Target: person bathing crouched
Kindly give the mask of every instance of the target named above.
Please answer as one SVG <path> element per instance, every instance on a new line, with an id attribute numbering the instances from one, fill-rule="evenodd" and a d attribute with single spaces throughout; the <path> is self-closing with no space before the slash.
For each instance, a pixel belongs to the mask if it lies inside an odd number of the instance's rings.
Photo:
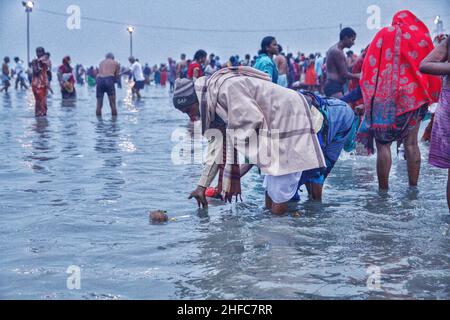
<path id="1" fill-rule="evenodd" d="M 241 194 L 240 179 L 252 166 L 238 164 L 238 153 L 246 156 L 252 164 L 257 165 L 265 177 L 264 185 L 266 189 L 266 207 L 273 213 L 279 215 L 287 212 L 289 202 L 296 193 L 303 171 L 326 167 L 326 162 L 317 135 L 318 131 L 313 127 L 316 117 L 322 117 L 316 108 L 311 108 L 305 96 L 294 91 L 275 84 L 268 75 L 250 67 L 232 67 L 219 70 L 208 79 L 202 77 L 195 81 L 180 78 L 176 83 L 173 101 L 176 108 L 187 115 L 193 121 L 202 120 L 202 133 L 206 138 L 213 131 L 222 133 L 222 139 L 209 139 L 208 152 L 209 156 L 197 187 L 188 198 L 195 198 L 199 206 L 208 207 L 205 192 L 219 172 L 218 192 L 224 195 L 227 202 Z M 255 135 L 258 140 L 258 146 L 265 144 L 268 150 L 262 150 L 268 156 L 264 158 L 260 148 L 253 148 L 246 139 Z"/>

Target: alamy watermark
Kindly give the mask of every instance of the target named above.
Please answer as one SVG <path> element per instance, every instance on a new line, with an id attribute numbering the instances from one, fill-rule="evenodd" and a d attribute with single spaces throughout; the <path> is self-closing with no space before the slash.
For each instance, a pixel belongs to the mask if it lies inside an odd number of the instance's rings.
<path id="1" fill-rule="evenodd" d="M 69 30 L 77 30 L 81 29 L 81 8 L 77 5 L 71 5 L 67 7 L 66 12 L 69 16 L 66 21 L 66 25 Z"/>
<path id="2" fill-rule="evenodd" d="M 366 269 L 366 273 L 369 274 L 366 284 L 366 285 L 369 290 L 380 290 L 381 288 L 381 268 L 378 266 L 370 266 Z"/>
<path id="3" fill-rule="evenodd" d="M 369 14 L 366 25 L 369 30 L 376 30 L 381 28 L 381 9 L 379 6 L 375 5 L 370 5 L 367 9 L 367 14 Z"/>
<path id="4" fill-rule="evenodd" d="M 195 125 L 192 133 L 184 129 L 177 129 L 173 131 L 171 140 L 177 144 L 172 148 L 171 158 L 174 165 L 200 164 L 212 165 L 214 163 L 223 165 L 225 158 L 227 163 L 246 164 L 254 164 L 268 166 L 275 166 L 279 165 L 280 159 L 280 142 L 282 138 L 290 138 L 278 130 L 260 130 L 226 129 L 226 148 L 224 148 L 224 135 L 222 131 L 217 129 L 207 129 L 203 136 L 200 126 Z M 241 156 L 235 159 L 235 148 Z M 208 140 L 208 146 L 205 147 L 203 137 Z M 224 152 L 226 152 L 226 156 L 224 158 Z M 308 133 L 306 129 L 304 133 Z"/>
<path id="5" fill-rule="evenodd" d="M 72 265 L 67 268 L 66 273 L 69 274 L 68 279 L 67 277 L 66 283 L 67 289 L 72 290 L 80 290 L 81 288 L 81 270 L 80 266 Z"/>

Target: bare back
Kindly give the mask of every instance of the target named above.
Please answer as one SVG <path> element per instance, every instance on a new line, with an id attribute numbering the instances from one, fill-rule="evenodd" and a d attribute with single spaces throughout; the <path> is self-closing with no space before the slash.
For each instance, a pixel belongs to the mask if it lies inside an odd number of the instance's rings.
<path id="1" fill-rule="evenodd" d="M 327 73 L 327 79 L 335 81 L 342 83 L 346 82 L 347 78 L 343 77 L 342 78 L 342 74 L 346 74 L 347 70 L 347 64 L 345 55 L 343 51 L 339 48 L 337 44 L 331 47 L 327 53 L 326 61 Z"/>
<path id="2" fill-rule="evenodd" d="M 179 61 L 176 65 L 176 77 L 179 78 L 180 78 L 184 69 L 186 68 L 187 62 L 186 60 L 183 60 Z"/>
<path id="3" fill-rule="evenodd" d="M 119 72 L 120 66 L 119 68 L 119 63 L 114 60 L 110 59 L 105 59 L 100 63 L 99 68 L 98 77 L 104 78 L 109 77 L 113 77 L 118 78 Z"/>
<path id="4" fill-rule="evenodd" d="M 287 65 L 287 61 L 285 57 L 282 55 L 280 54 L 275 57 L 275 60 L 279 74 L 279 75 L 283 75 L 287 74 L 287 69 L 288 69 Z"/>
<path id="5" fill-rule="evenodd" d="M 2 72 L 5 76 L 9 76 L 9 68 L 7 64 L 5 63 L 3 63 L 2 68 Z"/>

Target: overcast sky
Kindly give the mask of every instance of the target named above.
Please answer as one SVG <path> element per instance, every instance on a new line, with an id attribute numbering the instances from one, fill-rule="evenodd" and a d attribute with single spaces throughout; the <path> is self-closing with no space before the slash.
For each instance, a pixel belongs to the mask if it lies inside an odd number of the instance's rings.
<path id="1" fill-rule="evenodd" d="M 125 61 L 129 53 L 129 36 L 126 30 L 126 24 L 138 24 L 134 36 L 134 52 L 141 62 L 157 63 L 166 61 L 168 56 L 178 58 L 181 51 L 192 57 L 195 51 L 201 48 L 219 55 L 223 61 L 233 54 L 238 54 L 242 57 L 247 53 L 255 55 L 264 36 L 273 34 L 286 50 L 294 53 L 301 51 L 307 54 L 318 51 L 323 53 L 338 40 L 340 22 L 345 26 L 353 26 L 358 35 L 354 51 L 358 52 L 370 42 L 377 31 L 367 29 L 366 22 L 369 16 L 366 9 L 371 5 L 377 5 L 381 10 L 381 25 L 389 24 L 395 12 L 402 9 L 408 9 L 424 20 L 432 33 L 435 28 L 432 17 L 441 14 L 446 31 L 450 33 L 450 0 L 282 0 L 183 0 L 36 0 L 36 7 L 31 16 L 31 37 L 32 57 L 36 46 L 43 46 L 52 53 L 53 63 L 59 63 L 62 57 L 70 54 L 74 63 L 97 64 L 108 50 L 113 52 L 118 60 Z M 26 15 L 19 0 L 0 0 L 0 56 L 17 56 L 26 59 Z M 81 10 L 81 30 L 69 30 L 66 25 L 66 10 L 69 5 L 78 5 Z M 241 32 L 198 32 L 191 29 L 221 30 L 241 30 Z M 89 20 L 95 18 L 114 21 L 118 23 L 106 23 Z"/>

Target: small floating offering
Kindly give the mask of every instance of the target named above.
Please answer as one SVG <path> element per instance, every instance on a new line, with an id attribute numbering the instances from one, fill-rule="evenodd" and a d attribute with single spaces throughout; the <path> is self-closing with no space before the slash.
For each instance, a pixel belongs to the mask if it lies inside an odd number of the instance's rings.
<path id="1" fill-rule="evenodd" d="M 159 224 L 168 222 L 169 220 L 167 213 L 167 211 L 160 210 L 156 210 L 149 213 L 149 217 L 151 222 L 155 224 Z"/>

